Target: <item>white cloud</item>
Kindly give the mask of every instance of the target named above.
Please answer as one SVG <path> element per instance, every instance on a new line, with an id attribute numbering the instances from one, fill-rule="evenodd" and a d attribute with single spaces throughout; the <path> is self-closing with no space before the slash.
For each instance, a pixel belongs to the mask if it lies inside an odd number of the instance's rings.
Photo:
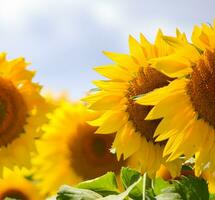
<path id="1" fill-rule="evenodd" d="M 123 19 L 124 18 L 122 10 L 121 11 L 117 3 L 112 1 L 98 1 L 97 3 L 92 6 L 91 13 L 94 17 L 95 21 L 96 21 L 101 24 L 99 25 L 111 27 L 115 28 L 119 26 Z"/>
<path id="2" fill-rule="evenodd" d="M 199 20 L 208 21 L 212 20 L 214 4 L 212 0 L 208 0 L 204 5 L 198 1 L 194 0 L 188 1 L 184 0 L 175 2 L 170 0 L 163 1 L 149 0 L 63 0 L 0 0 L 0 50 L 9 52 L 9 57 L 13 57 L 23 55 L 29 60 L 38 71 L 37 75 L 37 79 L 47 86 L 53 88 L 53 90 L 66 88 L 73 92 L 72 96 L 79 97 L 90 87 L 90 80 L 98 77 L 91 71 L 91 66 L 107 62 L 100 52 L 102 50 L 127 49 L 127 43 L 128 35 L 131 34 L 138 37 L 139 32 L 143 32 L 152 41 L 159 26 L 166 34 L 173 34 L 175 30 L 176 26 L 183 26 L 183 30 L 190 33 L 193 25 Z M 191 10 L 189 6 L 195 3 L 195 9 Z"/>

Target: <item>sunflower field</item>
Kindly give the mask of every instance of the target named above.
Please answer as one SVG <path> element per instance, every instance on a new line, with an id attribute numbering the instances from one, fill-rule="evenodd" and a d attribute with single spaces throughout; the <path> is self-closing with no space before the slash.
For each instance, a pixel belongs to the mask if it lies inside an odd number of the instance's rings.
<path id="1" fill-rule="evenodd" d="M 29 64 L 24 58 L 8 59 L 5 53 L 0 53 L 0 200 L 127 200 L 215 200 L 215 20 L 213 24 L 203 24 L 199 26 L 194 26 L 191 38 L 187 38 L 186 34 L 177 29 L 175 35 L 167 35 L 159 30 L 153 44 L 141 33 L 139 39 L 129 36 L 129 54 L 103 51 L 104 55 L 110 59 L 111 64 L 99 66 L 93 68 L 97 73 L 104 77 L 103 80 L 93 80 L 94 87 L 78 101 L 72 100 L 63 94 L 57 97 L 52 92 L 42 93 L 41 89 L 46 87 L 33 81 L 36 72 L 28 68 Z"/>

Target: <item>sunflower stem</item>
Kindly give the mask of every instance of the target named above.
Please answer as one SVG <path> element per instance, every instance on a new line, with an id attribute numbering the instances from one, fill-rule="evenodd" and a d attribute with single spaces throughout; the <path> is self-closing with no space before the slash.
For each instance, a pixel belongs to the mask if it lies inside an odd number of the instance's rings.
<path id="1" fill-rule="evenodd" d="M 144 197 L 141 199 L 146 200 L 146 191 L 151 188 L 152 188 L 152 181 L 147 174 L 146 172 L 143 176 L 143 193 L 142 197 Z"/>

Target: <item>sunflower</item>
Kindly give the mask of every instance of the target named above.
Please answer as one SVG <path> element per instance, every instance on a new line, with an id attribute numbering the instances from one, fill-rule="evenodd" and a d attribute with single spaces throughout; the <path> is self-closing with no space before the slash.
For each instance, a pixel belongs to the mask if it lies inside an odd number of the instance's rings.
<path id="1" fill-rule="evenodd" d="M 21 170 L 18 170 L 12 171 L 5 168 L 3 174 L 3 178 L 0 179 L 0 199 L 3 200 L 9 198 L 13 199 L 26 200 L 42 200 L 42 198 L 39 194 L 38 188 L 29 180 L 25 178 L 24 177 Z"/>
<path id="2" fill-rule="evenodd" d="M 116 156 L 110 152 L 111 145 L 115 136 L 111 135 L 107 137 L 95 134 L 96 128 L 88 125 L 86 121 L 95 119 L 97 113 L 90 111 L 81 103 L 73 103 L 64 100 L 59 102 L 59 106 L 50 116 L 50 123 L 44 126 L 44 135 L 37 144 L 38 150 L 38 156 L 34 158 L 33 163 L 34 163 L 35 179 L 39 181 L 39 185 L 43 194 L 53 194 L 62 184 L 75 185 L 84 180 L 95 178 L 104 174 L 108 171 L 113 171 L 119 174 L 121 166 L 126 162 L 122 161 L 118 162 Z"/>
<path id="3" fill-rule="evenodd" d="M 6 60 L 6 54 L 1 52 L 0 57 L 0 126 L 0 175 L 2 170 L 3 166 L 7 167 L 11 167 L 15 165 L 22 166 L 30 166 L 30 156 L 32 151 L 35 150 L 34 141 L 35 137 L 39 137 L 41 133 L 40 126 L 42 123 L 46 121 L 46 113 L 49 109 L 48 105 L 45 101 L 40 94 L 41 87 L 37 84 L 32 82 L 35 72 L 27 69 L 28 62 L 27 64 L 23 58 L 19 58 L 12 60 Z"/>
<path id="4" fill-rule="evenodd" d="M 204 169 L 215 171 L 215 156 L 214 158 L 215 149 L 215 86 L 215 25 L 211 26 L 203 23 L 202 27 L 195 26 L 192 37 L 193 44 L 189 44 L 188 42 L 182 42 L 176 38 L 170 37 L 165 37 L 165 40 L 176 49 L 174 54 L 165 57 L 151 60 L 151 66 L 173 78 L 177 78 L 168 85 L 144 95 L 140 97 L 137 101 L 140 105 L 154 106 L 145 119 L 152 120 L 163 118 L 160 122 L 155 132 L 154 137 L 157 142 L 167 141 L 163 154 L 163 156 L 168 156 L 168 161 L 173 160 L 180 156 L 185 156 L 187 159 L 195 155 L 195 173 L 198 177 Z"/>
<path id="5" fill-rule="evenodd" d="M 173 50 L 163 39 L 163 33 L 159 30 L 156 37 L 155 44 L 151 44 L 141 33 L 140 38 L 140 43 L 130 36 L 129 39 L 130 55 L 116 53 L 104 52 L 105 55 L 115 62 L 115 64 L 96 67 L 95 70 L 102 75 L 108 78 L 110 80 L 98 81 L 94 81 L 94 83 L 98 88 L 96 92 L 94 92 L 83 99 L 88 103 L 90 109 L 101 111 L 103 114 L 96 118 L 96 120 L 89 122 L 89 124 L 100 127 L 96 130 L 96 133 L 103 134 L 117 133 L 112 147 L 116 152 L 118 158 L 119 160 L 123 154 L 124 159 L 131 157 L 135 160 L 139 168 L 143 173 L 147 171 L 149 176 L 154 177 L 155 173 L 163 162 L 168 168 L 174 178 L 180 172 L 180 161 L 178 160 L 172 162 L 166 163 L 166 158 L 162 158 L 162 153 L 166 142 L 155 142 L 153 135 L 156 128 L 161 119 L 146 122 L 144 119 L 152 107 L 139 105 L 135 103 L 134 98 L 135 97 L 141 94 L 146 93 L 158 88 L 168 85 L 173 79 L 169 77 L 149 66 L 147 61 L 152 58 L 169 55 Z M 177 31 L 177 36 L 179 40 L 186 41 L 185 35 Z"/>

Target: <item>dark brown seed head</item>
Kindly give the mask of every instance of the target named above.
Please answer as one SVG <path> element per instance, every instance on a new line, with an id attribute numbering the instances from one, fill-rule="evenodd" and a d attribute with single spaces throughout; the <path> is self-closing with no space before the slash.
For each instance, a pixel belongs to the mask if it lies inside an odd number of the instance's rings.
<path id="1" fill-rule="evenodd" d="M 163 87 L 169 84 L 170 78 L 160 72 L 159 72 L 153 68 L 149 67 L 143 67 L 145 68 L 140 68 L 139 72 L 136 75 L 134 79 L 129 82 L 129 87 L 127 91 L 127 95 L 126 96 L 128 100 L 127 111 L 129 114 L 129 120 L 131 120 L 137 132 L 146 137 L 147 140 L 150 141 L 154 142 L 154 137 L 153 139 L 154 132 L 156 128 L 160 121 L 161 120 L 145 120 L 145 118 L 149 112 L 152 108 L 152 106 L 146 106 L 140 105 L 135 102 L 133 98 L 138 95 L 144 94 L 152 91 L 157 88 Z"/>
<path id="2" fill-rule="evenodd" d="M 10 80 L 6 79 L 0 77 L 0 147 L 2 146 L 6 146 L 22 134 L 24 130 L 24 126 L 26 122 L 27 112 L 27 106 L 23 98 L 23 97 L 19 91 Z"/>
<path id="3" fill-rule="evenodd" d="M 115 134 L 105 135 L 99 134 L 95 134 L 96 128 L 89 125 L 85 123 L 78 125 L 77 134 L 71 140 L 68 144 L 69 145 L 71 164 L 71 168 L 81 177 L 85 180 L 95 178 L 104 174 L 108 171 L 113 171 L 118 174 L 123 164 L 125 164 L 125 161 L 117 161 L 116 155 L 112 154 L 110 151 L 114 138 Z"/>
<path id="4" fill-rule="evenodd" d="M 187 94 L 189 95 L 192 105 L 194 109 L 198 114 L 198 117 L 203 119 L 215 128 L 215 74 L 215 50 L 206 50 L 202 56 L 202 57 L 193 69 L 191 76 L 186 88 L 187 90 Z"/>

